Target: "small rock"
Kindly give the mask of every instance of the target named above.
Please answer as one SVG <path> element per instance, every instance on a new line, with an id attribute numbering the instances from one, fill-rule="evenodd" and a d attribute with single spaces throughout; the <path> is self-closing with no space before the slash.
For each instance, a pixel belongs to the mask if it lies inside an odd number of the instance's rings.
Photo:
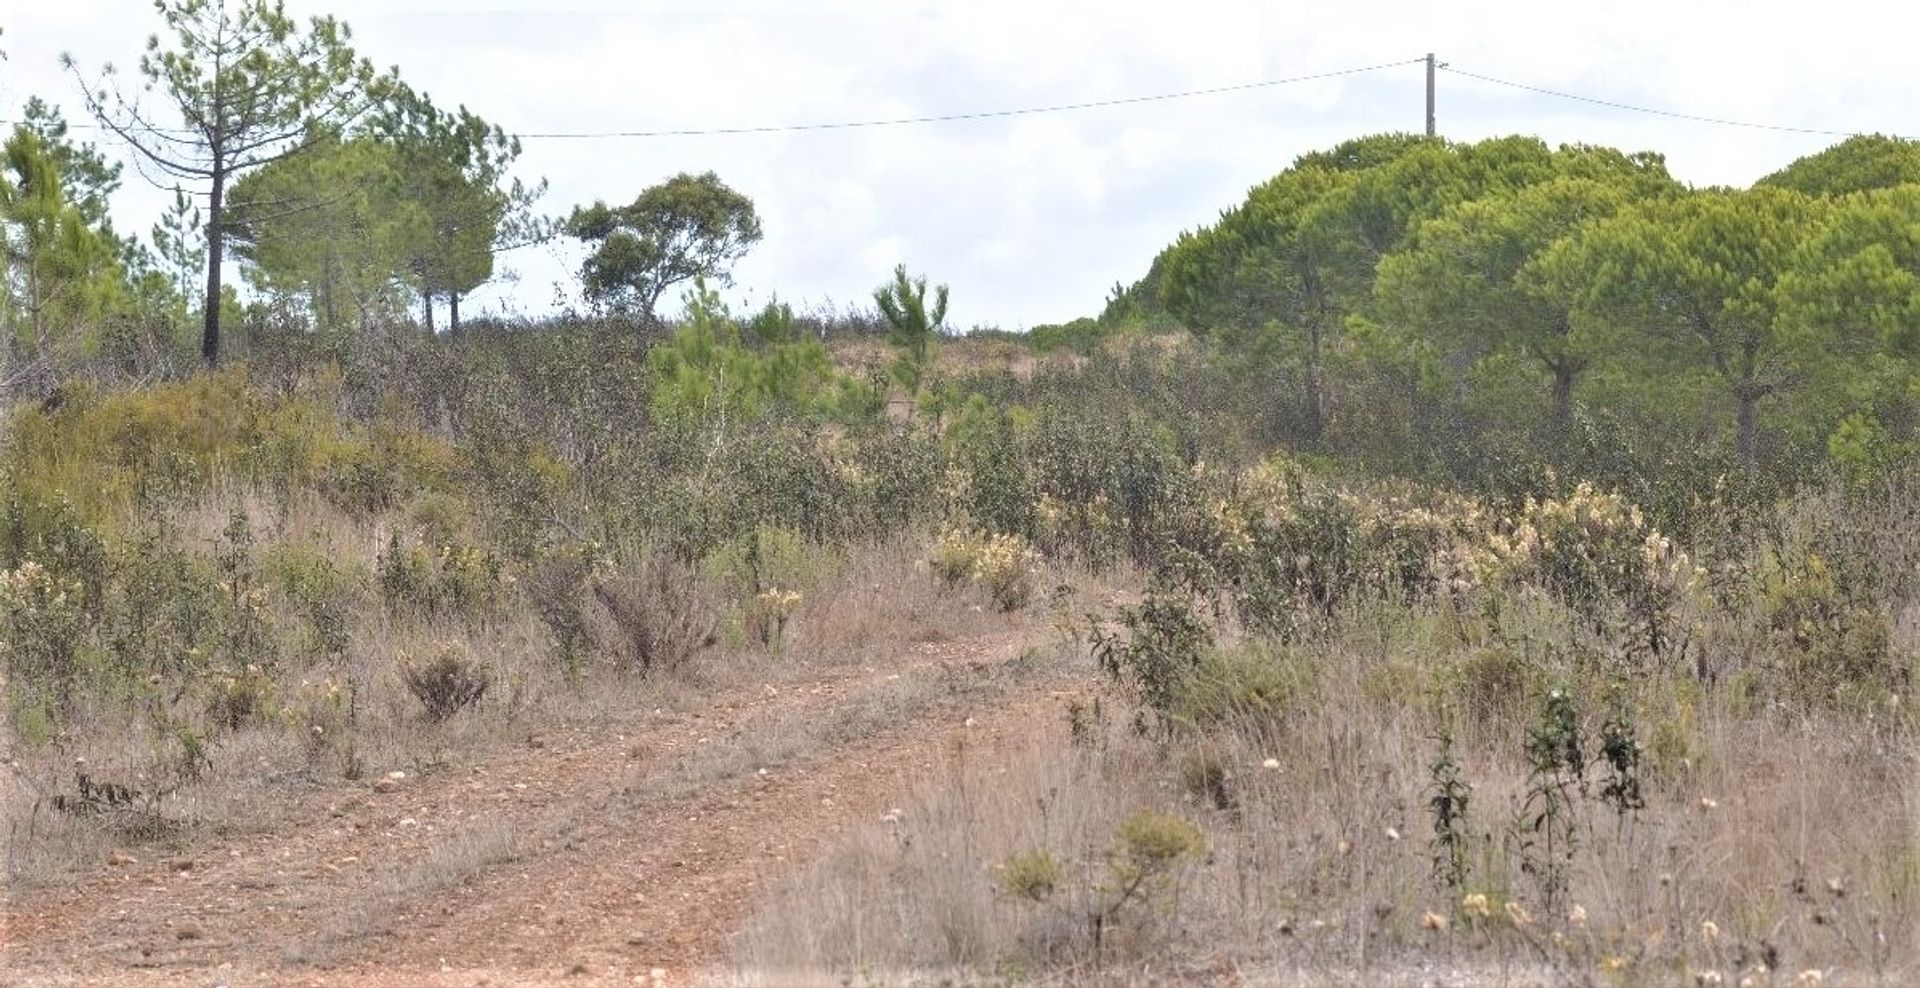
<path id="1" fill-rule="evenodd" d="M 631 946 L 644 946 L 647 942 L 647 936 L 642 932 L 637 931 L 627 935 L 625 939 L 625 943 Z"/>
<path id="2" fill-rule="evenodd" d="M 181 926 L 174 931 L 174 935 L 178 940 L 187 941 L 200 939 L 202 935 L 201 930 L 196 926 L 190 924 Z"/>

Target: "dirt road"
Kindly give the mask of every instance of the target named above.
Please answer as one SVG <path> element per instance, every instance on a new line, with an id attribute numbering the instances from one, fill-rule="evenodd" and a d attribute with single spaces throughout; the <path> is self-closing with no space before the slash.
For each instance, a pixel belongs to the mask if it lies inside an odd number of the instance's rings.
<path id="1" fill-rule="evenodd" d="M 962 745 L 979 753 L 1018 743 L 1058 714 L 1065 694 L 1085 688 L 1085 671 L 1027 650 L 1029 636 L 1011 632 L 915 647 L 891 666 L 833 670 L 779 687 L 758 685 L 715 696 L 702 713 L 675 717 L 643 714 L 575 736 L 548 737 L 429 774 L 338 785 L 294 796 L 281 826 L 242 838 L 203 840 L 174 855 L 130 850 L 130 857 L 69 888 L 33 893 L 10 905 L 0 932 L 0 984 L 363 985 L 679 984 L 697 980 L 770 883 L 809 860 L 847 827 L 880 819 L 912 775 L 937 771 Z"/>

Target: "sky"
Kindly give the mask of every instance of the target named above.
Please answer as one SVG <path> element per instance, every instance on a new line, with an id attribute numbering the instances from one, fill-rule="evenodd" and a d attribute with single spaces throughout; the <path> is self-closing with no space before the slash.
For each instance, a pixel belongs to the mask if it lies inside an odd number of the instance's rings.
<path id="1" fill-rule="evenodd" d="M 463 0 L 286 0 L 290 14 L 334 14 L 352 25 L 357 50 L 447 106 L 463 105 L 514 133 L 538 134 L 810 124 L 1054 106 L 1258 83 L 1436 56 L 1450 68 L 1613 102 L 1784 127 L 1920 136 L 1920 99 L 1910 47 L 1920 15 L 1904 5 L 1833 0 L 1819 5 L 1652 0 L 1411 3 L 1184 0 L 1180 4 L 1051 0 L 903 3 L 814 0 L 710 3 Z M 604 139 L 526 137 L 518 174 L 550 182 L 539 208 L 552 215 L 598 199 L 617 204 L 678 173 L 711 171 L 756 202 L 766 237 L 735 269 L 729 299 L 744 308 L 777 296 L 802 308 L 865 306 L 897 263 L 952 287 L 951 325 L 1019 330 L 1097 313 L 1114 284 L 1138 279 L 1155 253 L 1184 230 L 1204 225 L 1299 155 L 1363 134 L 1424 128 L 1424 66 L 1413 64 L 1321 80 L 1090 109 L 913 125 L 757 134 Z M 1715 125 L 1573 101 L 1439 72 L 1438 133 L 1456 141 L 1510 134 L 1663 152 L 1675 176 L 1694 185 L 1745 185 L 1839 137 Z M 87 120 L 59 54 L 70 52 L 89 76 L 109 62 L 129 71 L 161 21 L 145 0 L 62 0 L 0 9 L 0 119 L 36 94 Z M 501 256 L 510 277 L 475 294 L 464 312 L 535 316 L 578 302 L 579 244 L 562 241 Z M 122 231 L 147 231 L 169 198 L 129 169 L 114 209 Z"/>

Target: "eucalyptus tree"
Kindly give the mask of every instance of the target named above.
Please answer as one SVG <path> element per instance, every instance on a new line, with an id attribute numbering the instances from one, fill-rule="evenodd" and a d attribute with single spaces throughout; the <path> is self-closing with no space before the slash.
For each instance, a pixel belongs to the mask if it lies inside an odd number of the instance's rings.
<path id="1" fill-rule="evenodd" d="M 644 191 L 628 206 L 610 207 L 601 201 L 573 210 L 564 231 L 592 247 L 580 271 L 587 299 L 616 312 L 636 315 L 644 324 L 655 322 L 658 300 L 671 287 L 698 279 L 726 285 L 730 266 L 762 238 L 762 228 L 751 199 L 725 185 L 712 171 L 697 176 L 683 173 Z"/>
<path id="2" fill-rule="evenodd" d="M 139 163 L 174 181 L 203 186 L 207 199 L 205 230 L 208 248 L 201 354 L 207 365 L 219 362 L 223 253 L 227 236 L 226 195 L 233 181 L 250 170 L 307 150 L 319 137 L 357 117 L 368 105 L 377 79 L 371 65 L 352 51 L 350 27 L 332 17 L 313 17 L 303 27 L 288 15 L 280 0 L 154 0 L 168 36 L 152 35 L 138 63 L 139 88 L 129 92 L 109 64 L 92 83 L 83 78 L 71 55 L 62 60 L 80 82 L 86 104 L 100 122 L 134 149 Z M 146 96 L 155 96 L 162 109 L 147 106 Z"/>

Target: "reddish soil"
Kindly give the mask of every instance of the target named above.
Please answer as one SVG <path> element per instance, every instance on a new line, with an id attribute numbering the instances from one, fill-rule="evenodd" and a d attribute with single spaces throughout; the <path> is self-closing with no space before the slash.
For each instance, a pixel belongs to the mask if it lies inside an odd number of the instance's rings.
<path id="1" fill-rule="evenodd" d="M 1024 643 L 1012 633 L 918 647 L 895 667 L 833 673 L 775 690 L 760 686 L 719 696 L 696 718 L 646 718 L 488 753 L 468 765 L 392 782 L 350 783 L 290 795 L 284 822 L 263 833 L 201 839 L 179 854 L 129 847 L 132 863 L 102 863 L 99 872 L 65 888 L 28 892 L 0 914 L 0 985 L 471 985 L 687 983 L 712 966 L 769 885 L 821 853 L 848 827 L 878 820 L 899 798 L 905 778 L 941 770 L 958 746 L 990 752 L 1023 742 L 1060 710 L 1059 690 L 1084 685 L 1059 673 L 1010 678 L 976 697 L 922 692 L 928 703 L 873 719 L 852 738 L 796 752 L 774 770 L 698 773 L 685 760 L 815 713 L 826 719 L 902 676 L 993 675 Z"/>

